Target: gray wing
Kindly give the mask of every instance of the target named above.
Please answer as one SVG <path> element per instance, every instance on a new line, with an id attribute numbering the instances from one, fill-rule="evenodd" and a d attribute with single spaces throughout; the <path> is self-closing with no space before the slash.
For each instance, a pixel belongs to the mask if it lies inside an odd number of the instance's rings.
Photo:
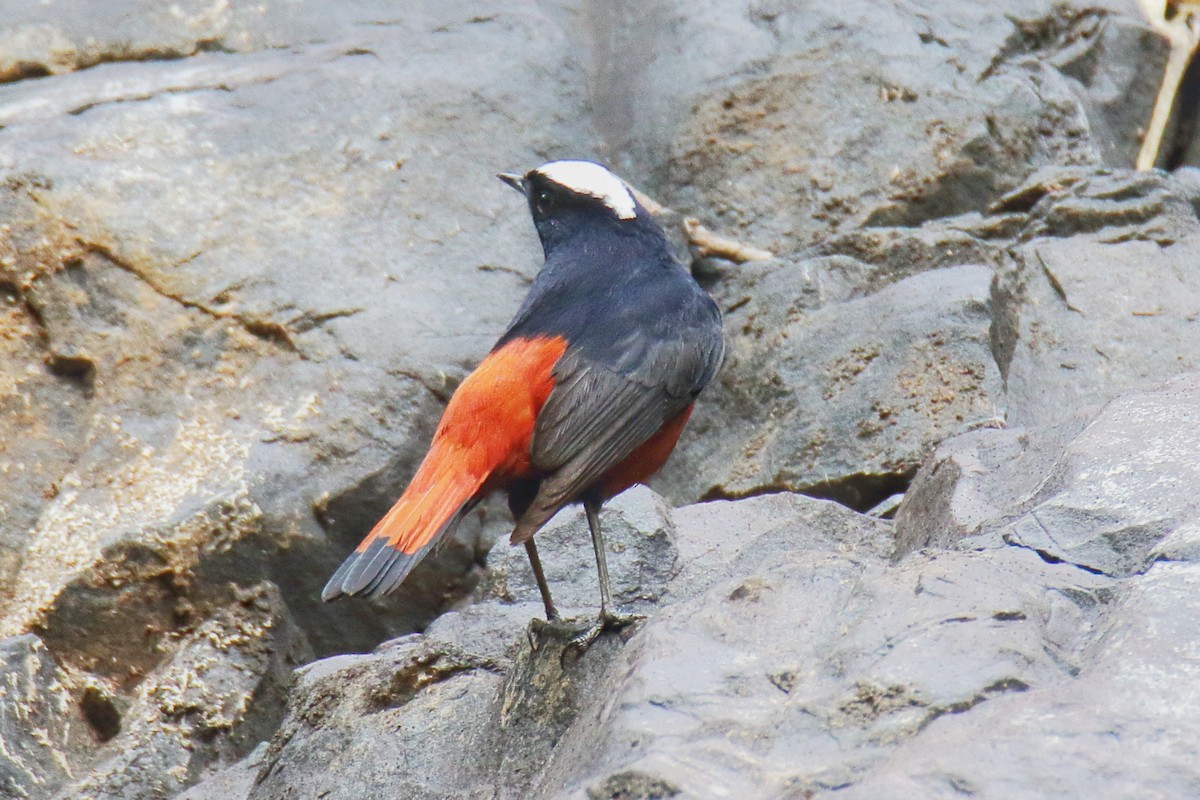
<path id="1" fill-rule="evenodd" d="M 590 360 L 579 351 L 567 351 L 554 370 L 556 384 L 536 422 L 531 452 L 533 466 L 550 474 L 542 481 L 534 501 L 521 517 L 511 539 L 515 543 L 526 540 L 564 505 L 573 501 L 689 405 L 712 378 L 721 364 L 724 346 L 720 329 L 686 340 L 646 342 L 637 347 L 621 348 L 625 354 L 615 368 Z"/>

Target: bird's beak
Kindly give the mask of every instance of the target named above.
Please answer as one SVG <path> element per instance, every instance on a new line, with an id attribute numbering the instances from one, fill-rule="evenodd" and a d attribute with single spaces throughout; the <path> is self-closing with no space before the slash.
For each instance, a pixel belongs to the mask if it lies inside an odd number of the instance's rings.
<path id="1" fill-rule="evenodd" d="M 511 187 L 524 195 L 527 195 L 527 184 L 524 178 L 520 175 L 509 173 L 500 173 L 496 176 L 502 181 Z"/>

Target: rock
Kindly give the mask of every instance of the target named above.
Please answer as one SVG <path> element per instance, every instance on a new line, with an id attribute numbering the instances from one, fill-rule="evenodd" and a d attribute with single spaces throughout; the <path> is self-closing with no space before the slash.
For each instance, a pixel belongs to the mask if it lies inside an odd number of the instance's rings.
<path id="1" fill-rule="evenodd" d="M 265 741 L 241 761 L 214 773 L 200 783 L 192 787 L 179 796 L 180 800 L 246 800 L 251 790 L 266 749 Z"/>
<path id="2" fill-rule="evenodd" d="M 72 441 L 54 444 L 69 427 L 37 438 L 28 458 L 64 470 L 30 483 L 39 495 L 53 485 L 64 490 L 39 516 L 17 579 L 22 602 L 6 610 L 1 630 L 14 633 L 48 616 L 81 585 L 104 584 L 120 552 L 149 548 L 177 571 L 208 572 L 251 584 L 265 577 L 277 580 L 320 651 L 362 646 L 427 623 L 439 606 L 467 589 L 461 577 L 482 555 L 479 520 L 464 527 L 463 540 L 391 602 L 323 607 L 314 599 L 328 573 L 399 492 L 454 385 L 507 321 L 536 265 L 536 242 L 521 203 L 492 177 L 496 168 L 539 162 L 521 119 L 547 119 L 546 137 L 586 143 L 589 128 L 568 111 L 582 103 L 579 90 L 547 75 L 547 91 L 530 90 L 528 64 L 573 64 L 568 41 L 534 9 L 515 10 L 503 19 L 462 8 L 448 13 L 431 5 L 396 22 L 386 5 L 363 7 L 325 28 L 322 15 L 268 6 L 262 18 L 233 13 L 197 29 L 181 16 L 172 49 L 182 52 L 219 29 L 241 42 L 238 53 L 206 52 L 178 61 L 101 63 L 39 84 L 23 81 L 0 87 L 0 167 L 10 178 L 6 201 L 24 211 L 12 222 L 4 279 L 27 316 L 33 372 L 37 377 L 43 356 L 77 398 L 54 410 L 79 432 Z M 198 517 L 227 519 L 229 560 L 184 557 L 179 528 Z M 496 70 L 467 67 L 514 35 L 525 59 Z M 445 143 L 422 131 L 438 119 L 492 118 L 499 105 L 511 109 L 509 136 L 488 125 L 438 123 Z M 138 52 L 164 18 L 152 14 L 129 46 Z M 162 477 L 150 503 L 138 495 L 148 472 Z M 98 47 L 125 40 L 128 29 L 97 32 Z M 201 614 L 229 598 L 188 598 Z M 59 391 L 29 413 L 45 418 Z M 16 394 L 33 402 L 39 381 Z M 297 44 L 289 50 L 274 49 L 280 35 Z M 436 262 L 438 280 L 419 280 Z M 54 557 L 67 541 L 70 557 Z M 239 25 L 260 33 L 242 38 Z"/>
<path id="3" fill-rule="evenodd" d="M 1194 210 L 1200 208 L 1200 168 L 1192 166 L 1186 166 L 1178 169 L 1171 173 L 1171 179 L 1177 193 L 1191 203 Z"/>
<path id="4" fill-rule="evenodd" d="M 540 557 L 561 613 L 579 618 L 561 629 L 528 630 L 529 621 L 544 615 L 523 548 L 511 548 L 502 540 L 496 544 L 488 577 L 479 587 L 482 603 L 443 615 L 422 634 L 394 640 L 368 655 L 335 657 L 302 670 L 289 704 L 289 717 L 267 753 L 250 797 L 256 799 L 326 794 L 328 798 L 367 796 L 394 789 L 409 797 L 467 797 L 485 784 L 504 797 L 519 798 L 540 774 L 526 765 L 543 762 L 591 692 L 613 643 L 602 639 L 583 659 L 565 653 L 568 638 L 591 622 L 598 608 L 598 592 L 589 533 L 581 512 L 555 520 L 538 536 Z M 659 602 L 676 565 L 674 523 L 661 498 L 642 488 L 619 497 L 602 515 L 615 600 L 624 608 L 645 613 Z M 440 739 L 448 724 L 457 727 L 447 740 Z M 314 773 L 313 763 L 336 766 Z M 349 780 L 338 765 L 355 774 Z M 394 730 L 408 732 L 397 741 Z"/>
<path id="5" fill-rule="evenodd" d="M 0 787 L 13 798 L 128 798 L 171 797 L 208 770 L 234 762 L 276 729 L 294 666 L 312 659 L 312 651 L 299 628 L 290 620 L 277 588 L 266 583 L 239 594 L 239 598 L 175 641 L 165 664 L 128 682 L 60 667 L 37 637 L 29 634 L 0 640 L 0 680 L 5 689 L 0 699 L 0 739 L 4 744 L 0 768 Z M 136 639 L 141 632 L 124 631 L 126 638 Z"/>
<path id="6" fill-rule="evenodd" d="M 1132 167 L 1141 145 L 1141 132 L 1146 128 L 1168 53 L 1165 39 L 1147 26 L 1140 10 L 1127 3 L 1110 2 L 1090 4 L 1053 4 L 1047 13 L 1045 6 L 1014 21 L 1014 30 L 1005 49 L 1005 60 L 1016 64 L 1042 58 L 1064 76 L 1079 100 L 1087 116 L 1090 139 L 1099 150 L 1103 163 L 1118 167 Z"/>
<path id="7" fill-rule="evenodd" d="M 1187 472 L 1171 465 L 1193 443 L 1148 431 L 1179 431 L 1200 395 L 1196 377 L 1186 377 L 1153 392 L 1119 397 L 1092 419 L 1048 431 L 979 430 L 950 441 L 939 461 L 959 470 L 961 486 L 927 466 L 911 491 L 895 527 L 828 503 L 782 494 L 646 514 L 648 496 L 618 499 L 611 514 L 636 531 L 617 534 L 636 546 L 627 563 L 670 555 L 671 574 L 648 619 L 620 636 L 610 634 L 582 657 L 563 656 L 562 639 L 527 634 L 519 622 L 538 608 L 530 586 L 515 606 L 499 592 L 371 655 L 335 658 L 309 667 L 250 796 L 259 800 L 325 792 L 330 798 L 393 793 L 416 797 L 589 798 L 618 796 L 859 797 L 976 795 L 1030 798 L 1070 795 L 1184 797 L 1199 784 L 1195 714 L 1186 696 L 1200 664 L 1193 648 L 1196 521 Z M 1001 521 L 1028 518 L 1030 502 L 1063 506 L 1071 499 L 1092 498 L 1091 516 L 1162 533 L 1152 552 L 1144 540 L 1099 530 L 1133 569 L 1103 571 L 1085 562 L 1057 556 L 1009 536 L 984 534 L 891 558 L 915 508 L 952 508 L 961 527 L 994 513 Z M 586 536 L 563 537 L 576 521 L 555 528 L 556 546 L 541 549 L 556 575 L 586 552 Z M 980 484 L 998 488 L 971 505 L 956 499 L 929 503 L 931 492 L 949 487 L 965 497 Z M 1044 531 L 1066 542 L 1081 515 L 1047 514 Z M 349 780 L 333 780 L 328 764 L 356 764 Z M 407 732 L 383 749 L 384 730 Z M 501 553 L 509 583 L 517 568 Z"/>
<path id="8" fill-rule="evenodd" d="M 0 236 L 0 297 L 3 316 L 0 339 L 0 406 L 5 430 L 21 430 L 21 435 L 5 435 L 0 471 L 4 484 L 3 516 L 0 522 L 0 580 L 4 586 L 11 586 L 33 529 L 45 505 L 60 493 L 59 481 L 67 471 L 88 429 L 87 369 L 65 373 L 48 368 L 37 312 L 29 306 L 18 287 L 18 254 L 27 259 L 19 268 L 34 269 L 39 262 L 53 258 L 35 227 L 40 212 L 21 192 L 0 191 L 0 216 L 4 219 L 5 235 Z M 66 352 L 55 363 L 71 363 Z"/>
<path id="9" fill-rule="evenodd" d="M 1200 288 L 1191 269 L 1200 224 L 1180 184 L 1166 177 L 1100 169 L 1047 168 L 995 203 L 986 215 L 965 215 L 914 228 L 861 229 L 832 238 L 821 256 L 764 263 L 726 275 L 717 286 L 732 339 L 722 377 L 696 411 L 691 434 L 657 486 L 680 498 L 745 496 L 782 489 L 832 497 L 863 511 L 904 486 L 934 443 L 975 426 L 1005 424 L 1050 425 L 1129 389 L 1144 387 L 1200 365 L 1195 327 L 1200 308 Z M 899 360 L 938 366 L 936 378 L 914 388 Z M 930 352 L 925 355 L 912 343 L 924 339 Z"/>
<path id="10" fill-rule="evenodd" d="M 326 33 L 330 27 L 320 25 L 317 16 L 284 3 L 267 2 L 253 8 L 238 5 L 209 7 L 200 2 L 186 2 L 174 7 L 136 0 L 121 2 L 124 13 L 114 16 L 86 2 L 59 0 L 48 15 L 46 9 L 15 4 L 7 10 L 0 32 L 0 83 L 71 72 L 106 63 L 182 59 L 204 52 L 251 52 L 273 47 L 281 47 Z M 350 21 L 346 15 L 339 15 L 338 28 Z"/>
<path id="11" fill-rule="evenodd" d="M 1055 589 L 1085 592 L 1094 578 L 1069 568 L 1049 566 L 1015 550 L 984 556 L 958 554 L 933 561 L 914 561 L 890 572 L 876 562 L 819 550 L 797 550 L 789 559 L 765 561 L 659 614 L 622 651 L 593 703 L 560 743 L 540 797 L 584 798 L 619 776 L 633 773 L 676 788 L 681 797 L 720 794 L 752 798 L 832 791 L 853 784 L 894 747 L 921 734 L 935 719 L 1066 674 L 1046 648 L 1046 623 Z"/>
<path id="12" fill-rule="evenodd" d="M 526 641 L 526 622 L 539 606 L 523 604 L 511 606 L 481 606 L 445 616 L 425 634 L 408 636 L 383 646 L 374 654 L 335 657 L 303 669 L 290 699 L 289 716 L 267 752 L 249 797 L 255 800 L 301 796 L 323 796 L 332 799 L 392 793 L 415 798 L 474 797 L 486 787 L 498 797 L 521 798 L 538 774 L 538 768 L 591 693 L 612 643 L 599 642 L 591 659 L 563 660 L 566 637 L 549 632 L 539 638 L 540 648 L 535 654 Z"/>
<path id="13" fill-rule="evenodd" d="M 737 356 L 786 324 L 776 318 L 747 328 L 756 301 L 794 319 L 823 308 L 840 318 L 854 313 L 841 307 L 910 276 L 951 266 L 982 265 L 1002 274 L 980 322 L 992 330 L 995 354 L 980 353 L 985 361 L 998 363 L 1006 383 L 956 387 L 959 405 L 988 408 L 968 422 L 1057 413 L 1064 403 L 1043 403 L 1042 383 L 1083 381 L 1111 396 L 1134 385 L 1123 373 L 1159 380 L 1171 374 L 1162 354 L 1142 366 L 1088 368 L 1112 342 L 1105 319 L 1073 332 L 1068 346 L 1092 357 L 1072 375 L 1050 359 L 1011 369 L 1014 318 L 1037 319 L 1022 297 L 1009 298 L 1010 248 L 1034 237 L 1043 209 L 995 206 L 997 198 L 1035 182 L 1039 167 L 1061 176 L 1074 166 L 1079 176 L 1132 163 L 1153 93 L 1165 54 L 1161 40 L 1129 4 L 1009 3 L 998 6 L 927 2 L 919 14 L 900 4 L 775 5 L 746 11 L 723 4 L 700 20 L 653 10 L 605 19 L 607 40 L 638 57 L 622 66 L 623 82 L 602 87 L 619 100 L 636 85 L 639 96 L 624 136 L 633 169 L 656 173 L 660 194 L 674 207 L 715 215 L 714 225 L 782 255 L 779 264 L 725 271 L 711 287 L 729 316 L 732 354 L 725 381 L 699 409 L 679 456 L 656 486 L 675 499 L 739 496 L 788 488 L 836 498 L 862 509 L 902 488 L 941 431 L 832 454 L 822 440 L 825 460 L 806 452 L 810 436 L 757 439 L 766 408 L 779 413 L 770 390 L 757 388 L 790 360 L 827 363 L 823 341 L 778 341 L 747 369 Z M 1121 238 L 1164 242 L 1195 227 L 1194 213 L 1182 218 L 1181 192 L 1158 179 L 1125 175 L 1095 175 L 1089 201 L 1062 204 L 1052 237 L 1063 254 L 1075 252 L 1075 237 L 1098 232 L 1090 258 L 1135 264 L 1163 255 L 1117 243 Z M 870 423 L 870 413 L 851 397 L 805 407 Z M 664 50 L 656 26 L 683 32 L 708 47 Z M 1186 301 L 1155 322 L 1163 339 L 1180 336 Z M 1171 272 L 1173 258 L 1187 258 L 1189 244 L 1149 270 Z M 870 398 L 889 408 L 905 402 L 904 392 Z M 1034 275 L 1029 303 L 1041 300 Z M 848 465 L 866 452 L 875 463 Z M 846 442 L 844 425 L 830 440 Z M 755 455 L 774 446 L 781 454 Z M 922 335 L 938 335 L 928 322 Z"/>
<path id="14" fill-rule="evenodd" d="M 6 612 L 6 633 L 49 620 L 79 587 L 108 581 L 97 560 L 148 546 L 140 531 L 153 528 L 169 542 L 154 559 L 173 560 L 177 528 L 198 513 L 240 531 L 229 560 L 185 560 L 172 571 L 222 574 L 233 561 L 246 566 L 238 581 L 276 580 L 321 653 L 362 646 L 427 623 L 438 607 L 467 589 L 460 577 L 483 555 L 485 515 L 393 603 L 322 608 L 311 599 L 329 569 L 395 495 L 418 457 L 441 402 L 510 314 L 537 258 L 526 220 L 489 174 L 494 166 L 595 149 L 598 130 L 676 205 L 755 215 L 759 198 L 800 216 L 771 215 L 739 231 L 767 246 L 786 233 L 793 253 L 802 227 L 862 252 L 856 223 L 890 227 L 897 243 L 883 248 L 891 277 L 840 259 L 847 292 L 872 291 L 920 271 L 920 252 L 973 254 L 942 259 L 947 267 L 984 263 L 991 249 L 973 232 L 916 233 L 919 222 L 981 208 L 1040 163 L 1096 163 L 1078 98 L 1133 83 L 1098 66 L 1097 47 L 1138 48 L 1137 27 L 1114 9 L 1045 12 L 1029 2 L 1005 10 L 933 6 L 927 17 L 856 3 L 816 13 L 722 5 L 703 16 L 648 7 L 641 16 L 592 16 L 581 29 L 529 6 L 498 14 L 421 5 L 398 18 L 385 3 L 327 12 L 270 3 L 254 8 L 142 8 L 100 17 L 74 3 L 53 22 L 24 7 L 5 18 L 9 77 L 54 76 L 0 87 L 0 166 L 8 172 L 5 276 L 17 331 L 15 356 L 30 366 L 12 394 L 33 418 L 59 417 L 52 433 L 36 431 L 12 456 L 19 479 L 14 530 L 4 532 L 1 567 L 20 580 L 22 603 Z M 740 464 L 744 479 L 720 473 L 663 482 L 677 498 L 750 494 L 785 484 L 861 504 L 898 488 L 948 421 L 940 418 L 925 430 L 815 460 L 796 439 L 776 442 L 767 464 Z M 149 508 L 106 479 L 147 470 L 177 474 L 175 451 L 192 446 L 198 424 L 226 434 L 235 447 L 217 447 Z M 797 155 L 787 125 L 801 110 L 847 142 L 875 140 L 861 125 L 890 127 L 889 148 L 864 150 L 851 176 L 825 154 Z M 785 176 L 767 188 L 746 180 L 771 170 L 719 155 L 744 137 Z M 829 71 L 831 83 L 804 83 L 802 65 L 831 54 L 853 59 Z M 695 465 L 732 440 L 698 419 Z M 961 407 L 1004 405 L 991 392 L 959 387 Z M 513 52 L 511 37 L 520 39 L 522 58 L 481 70 L 486 51 Z M 781 203 L 797 182 L 816 181 L 812 205 Z M 880 398 L 856 396 L 830 413 L 849 419 Z M 664 29 L 706 46 L 663 51 Z M 890 84 L 871 71 L 914 59 Z M 188 597 L 202 615 L 229 597 Z M 63 563 L 43 556 L 65 540 L 74 551 Z M 598 48 L 589 68 L 577 44 L 588 35 Z M 775 288 L 794 291 L 795 258 Z M 770 84 L 745 72 L 756 64 L 770 64 Z M 157 604 L 152 588 L 125 608 Z M 826 209 L 834 194 L 859 211 Z M 912 175 L 891 175 L 902 151 Z M 744 432 L 732 446 L 755 449 L 753 434 Z M 942 120 L 937 137 L 923 130 L 932 116 Z M 803 92 L 775 99 L 788 80 Z M 820 424 L 841 437 L 845 419 Z M 633 115 L 618 140 L 619 110 Z M 436 261 L 439 281 L 420 279 Z M 48 545 L 29 548 L 29 530 Z M 828 115 L 809 112 L 833 98 Z M 715 124 L 719 142 L 700 140 Z"/>
<path id="15" fill-rule="evenodd" d="M 843 228 L 908 225 L 985 209 L 996 195 L 1014 187 L 1039 166 L 1047 164 L 1099 164 L 1104 151 L 1119 151 L 1130 165 L 1137 145 L 1127 136 L 1117 143 L 1110 131 L 1102 144 L 1092 138 L 1088 110 L 1106 122 L 1148 119 L 1151 95 L 1130 105 L 1131 92 L 1120 95 L 1128 111 L 1111 111 L 1118 90 L 1158 80 L 1151 63 L 1166 53 L 1129 5 L 1013 2 L 998 6 L 926 1 L 919 13 L 900 3 L 849 2 L 836 4 L 772 4 L 747 13 L 732 4 L 700 19 L 669 20 L 670 27 L 707 42 L 720 35 L 726 46 L 659 50 L 646 66 L 647 102 L 633 118 L 649 168 L 659 168 L 671 206 L 714 210 L 728 226 L 771 251 L 785 254 Z M 638 19 L 639 32 L 625 35 L 649 50 L 656 35 L 654 21 Z M 1133 67 L 1109 67 L 1108 48 L 1138 55 Z"/>
<path id="16" fill-rule="evenodd" d="M 334 567 L 399 493 L 455 384 L 507 321 L 537 263 L 536 240 L 521 203 L 492 177 L 496 169 L 528 167 L 543 160 L 540 141 L 577 154 L 591 142 L 580 86 L 559 80 L 575 61 L 566 37 L 533 7 L 493 18 L 486 9 L 408 9 L 400 20 L 385 3 L 338 15 L 270 3 L 258 11 L 181 7 L 170 14 L 136 4 L 107 8 L 101 21 L 85 3 L 37 36 L 24 11 L 5 16 L 0 40 L 18 43 L 9 76 L 55 75 L 0 85 L 0 206 L 5 210 L 0 255 L 5 321 L 2 368 L 4 511 L 0 529 L 0 637 L 34 629 L 65 668 L 110 686 L 113 704 L 138 704 L 145 677 L 162 671 L 191 633 L 264 578 L 278 584 L 289 614 L 320 653 L 372 646 L 382 639 L 426 625 L 443 606 L 468 592 L 488 543 L 486 507 L 463 526 L 462 535 L 387 602 L 322 605 L 318 590 Z M 209 764 L 182 754 L 190 735 L 177 731 L 154 763 L 172 765 L 172 792 L 199 777 Z M 481 68 L 513 39 L 523 58 Z M 116 760 L 89 787 L 134 767 Z M 540 119 L 542 134 L 527 136 L 525 119 Z M 269 730 L 248 726 L 243 736 L 266 736 Z"/>
<path id="17" fill-rule="evenodd" d="M 1192 796 L 1200 787 L 1200 774 L 1189 743 L 1198 741 L 1197 702 L 1192 692 L 1178 690 L 1200 678 L 1200 657 L 1193 646 L 1199 636 L 1194 605 L 1200 575 L 1196 564 L 1156 564 L 1136 580 L 1123 586 L 1087 636 L 1087 643 L 1071 666 L 1078 671 L 1077 677 L 991 697 L 969 713 L 947 714 L 936 720 L 920 736 L 898 747 L 870 777 L 843 793 L 854 798 L 893 796 L 945 797 L 971 793 L 1001 797 L 1045 798 L 1070 796 L 1172 798 Z"/>
<path id="18" fill-rule="evenodd" d="M 668 588 L 668 596 L 674 600 L 687 600 L 718 582 L 728 582 L 763 565 L 787 560 L 800 551 L 830 552 L 869 560 L 886 558 L 893 549 L 893 529 L 892 524 L 857 514 L 848 514 L 843 507 L 831 502 L 814 502 L 806 497 L 789 493 L 780 493 L 736 501 L 714 501 L 675 509 L 673 515 L 680 564 Z"/>
<path id="19" fill-rule="evenodd" d="M 471 652 L 426 646 L 420 636 L 415 640 L 400 640 L 376 655 L 338 656 L 301 671 L 290 703 L 295 716 L 286 721 L 274 748 L 267 752 L 250 798 L 302 796 L 361 797 L 384 791 L 412 798 L 457 797 L 487 770 L 481 755 L 480 701 L 494 694 L 503 680 L 491 663 Z M 452 729 L 449 739 L 435 743 L 432 738 Z"/>
<path id="20" fill-rule="evenodd" d="M 1032 496 L 1054 467 L 1064 448 L 1088 423 L 1087 415 L 1082 414 L 1053 428 L 1038 430 L 1036 447 L 1032 447 L 1027 429 L 983 429 L 951 437 L 938 445 L 914 478 L 896 514 L 896 557 L 901 557 L 923 547 L 954 548 L 963 540 L 999 523 L 1005 515 Z"/>
<path id="21" fill-rule="evenodd" d="M 1194 422 L 1200 412 L 1200 375 L 1178 378 L 1156 393 L 1115 399 L 1094 422 L 1069 444 L 1022 514 L 998 532 L 1007 541 L 1091 570 L 1119 576 L 1138 574 L 1146 568 L 1154 547 L 1183 524 L 1200 521 L 1190 488 L 1200 477 L 1194 456 L 1200 437 Z"/>
<path id="22" fill-rule="evenodd" d="M 1199 480 L 1193 456 L 1200 443 L 1194 420 L 1200 415 L 1200 373 L 1175 379 L 1156 391 L 1117 397 L 1092 420 L 1063 425 L 1046 437 L 1039 432 L 985 431 L 951 440 L 942 445 L 919 474 L 897 516 L 897 542 L 901 553 L 926 545 L 970 547 L 995 546 L 997 540 L 1036 551 L 1046 560 L 1070 563 L 1090 571 L 1119 577 L 1142 573 L 1154 559 L 1189 558 L 1191 537 L 1186 531 L 1200 521 L 1189 487 Z"/>
<path id="23" fill-rule="evenodd" d="M 670 578 L 677 571 L 673 516 L 662 498 L 643 487 L 634 487 L 602 512 L 601 527 L 605 540 L 612 595 L 617 605 L 630 612 L 647 613 L 659 602 Z M 582 510 L 561 513 L 536 536 L 545 574 L 558 610 L 565 616 L 595 615 L 599 601 L 599 591 L 589 529 Z M 508 547 L 503 537 L 497 544 L 488 560 L 488 571 L 476 595 L 481 599 L 494 598 L 541 608 L 541 599 L 523 547 Z"/>
<path id="24" fill-rule="evenodd" d="M 1173 375 L 1200 368 L 1200 339 L 1196 335 L 1200 304 L 1200 287 L 1192 265 L 1200 252 L 1200 226 L 1190 205 L 1163 176 L 1061 172 L 1040 175 L 1000 205 L 1032 204 L 1026 243 L 1015 249 L 1006 267 L 998 273 L 995 294 L 997 359 L 1005 377 L 1010 423 L 1042 425 L 1062 416 L 1064 411 L 1112 398 L 1122 391 L 1158 382 Z"/>
<path id="25" fill-rule="evenodd" d="M 293 668 L 313 657 L 307 642 L 289 618 L 277 589 L 266 584 L 245 594 L 180 641 L 171 660 L 140 682 L 128 709 L 117 709 L 117 700 L 110 699 L 111 725 L 101 747 L 84 762 L 91 768 L 83 779 L 73 781 L 55 796 L 64 800 L 81 797 L 96 798 L 167 797 L 175 795 L 207 770 L 236 761 L 276 729 Z M 116 699 L 118 693 L 105 691 L 105 696 Z"/>
<path id="26" fill-rule="evenodd" d="M 804 307 L 809 297 L 820 294 L 827 275 L 840 267 L 827 261 L 800 269 L 777 269 L 757 284 L 758 295 L 727 316 L 727 326 L 743 334 L 733 340 L 717 389 L 695 413 L 696 432 L 708 446 L 693 444 L 683 452 L 691 487 L 700 487 L 705 498 L 746 496 L 768 491 L 794 491 L 833 498 L 864 511 L 903 486 L 933 445 L 950 434 L 995 417 L 1003 408 L 1003 390 L 990 347 L 988 302 L 991 271 L 984 266 L 959 266 L 906 277 L 869 295 L 811 309 Z M 779 297 L 798 297 L 793 303 L 780 303 Z"/>
<path id="27" fill-rule="evenodd" d="M 1161 540 L 1150 552 L 1150 556 L 1156 561 L 1200 561 L 1200 522 L 1194 519 L 1182 523 Z"/>
<path id="28" fill-rule="evenodd" d="M 582 657 L 563 650 L 574 628 L 526 631 L 525 622 L 541 612 L 536 589 L 516 573 L 529 571 L 512 562 L 521 553 L 500 542 L 492 599 L 441 618 L 423 634 L 395 640 L 369 655 L 335 657 L 302 670 L 287 718 L 266 756 L 251 797 L 256 800 L 302 795 L 335 798 L 393 793 L 411 797 L 470 797 L 483 792 L 504 798 L 546 796 L 547 766 L 560 758 L 563 738 L 586 721 L 578 715 L 607 695 L 598 689 L 620 653 L 620 641 L 632 632 L 606 635 Z M 889 526 L 854 516 L 834 505 L 791 497 L 770 497 L 739 504 L 720 503 L 698 509 L 689 518 L 710 523 L 684 532 L 658 498 L 641 489 L 618 498 L 601 518 L 610 534 L 611 569 L 619 587 L 630 587 L 631 572 L 644 602 L 657 596 L 698 592 L 742 556 L 745 543 L 762 539 L 760 558 L 774 558 L 781 546 L 778 509 L 801 509 L 816 519 L 836 519 L 847 535 L 860 541 L 887 534 Z M 577 570 L 592 549 L 581 519 L 572 518 L 552 528 L 540 551 L 552 587 L 569 603 L 586 589 L 585 625 L 595 611 L 593 569 Z M 730 525 L 730 535 L 719 540 L 724 552 L 680 573 L 674 568 L 676 547 L 684 547 L 690 559 L 713 546 L 700 533 L 719 530 Z M 762 509 L 758 516 L 740 517 L 740 508 Z M 624 588 L 631 607 L 648 611 Z M 822 529 L 813 527 L 814 539 L 824 541 Z"/>
<path id="29" fill-rule="evenodd" d="M 82 711 L 68 687 L 69 679 L 57 666 L 42 643 L 32 633 L 0 641 L 0 748 L 0 794 L 13 799 L 45 797 L 47 790 L 69 779 L 71 755 L 90 744 L 87 708 L 95 707 L 84 704 Z"/>

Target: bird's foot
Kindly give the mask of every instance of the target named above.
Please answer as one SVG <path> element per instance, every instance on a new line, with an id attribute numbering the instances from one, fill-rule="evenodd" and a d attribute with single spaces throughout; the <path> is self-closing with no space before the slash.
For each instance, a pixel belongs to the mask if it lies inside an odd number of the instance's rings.
<path id="1" fill-rule="evenodd" d="M 563 621 L 556 613 L 546 619 L 532 618 L 529 623 L 527 630 L 527 638 L 532 651 L 537 652 L 543 640 L 548 637 L 562 639 L 574 634 L 578 627 L 567 621 Z"/>
<path id="2" fill-rule="evenodd" d="M 567 645 L 567 649 L 582 655 L 595 641 L 602 633 L 608 630 L 617 631 L 629 626 L 645 618 L 644 615 L 611 611 L 606 609 L 602 609 L 595 622 L 589 627 L 572 638 Z"/>
<path id="3" fill-rule="evenodd" d="M 601 612 L 592 624 L 581 629 L 579 619 L 564 620 L 556 616 L 551 619 L 532 618 L 527 629 L 527 638 L 532 652 L 538 652 L 546 642 L 557 642 L 563 649 L 563 659 L 570 653 L 577 657 L 583 654 L 603 632 L 620 630 L 644 619 L 644 615 L 609 611 L 605 610 Z"/>

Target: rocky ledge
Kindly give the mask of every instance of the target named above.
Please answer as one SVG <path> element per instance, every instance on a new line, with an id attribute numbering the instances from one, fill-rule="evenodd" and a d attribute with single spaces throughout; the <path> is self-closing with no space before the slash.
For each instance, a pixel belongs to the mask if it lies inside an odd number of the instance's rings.
<path id="1" fill-rule="evenodd" d="M 1191 688 L 1200 677 L 1200 625 L 1192 605 L 1200 586 L 1199 462 L 1200 374 L 1148 392 L 1124 396 L 1064 429 L 983 430 L 948 439 L 918 475 L 893 524 L 855 513 L 839 505 L 787 493 L 673 509 L 647 489 L 629 492 L 606 513 L 621 603 L 646 615 L 643 622 L 577 656 L 560 636 L 524 625 L 541 608 L 521 552 L 501 545 L 476 602 L 442 616 L 424 632 L 387 642 L 371 654 L 334 657 L 298 670 L 286 717 L 270 745 L 185 795 L 194 800 L 233 796 L 262 800 L 301 797 L 519 798 L 846 797 L 1189 797 L 1199 788 L 1200 707 Z M 546 568 L 569 609 L 587 615 L 594 594 L 585 521 L 577 516 L 543 533 Z"/>

